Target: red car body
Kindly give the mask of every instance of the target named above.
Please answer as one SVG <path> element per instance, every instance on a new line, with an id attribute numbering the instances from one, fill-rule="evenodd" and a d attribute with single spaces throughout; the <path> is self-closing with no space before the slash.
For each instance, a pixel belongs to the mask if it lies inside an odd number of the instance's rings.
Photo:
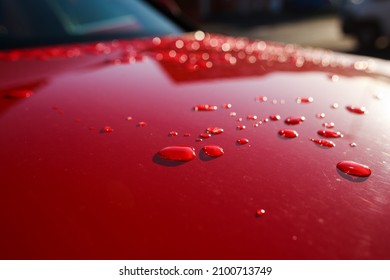
<path id="1" fill-rule="evenodd" d="M 336 54 L 330 52 L 195 32 L 180 36 L 103 42 L 0 51 L 0 157 L 1 167 L 0 208 L 0 259 L 390 259 L 390 197 L 389 62 Z M 372 174 L 366 178 L 345 174 L 336 165 L 343 161 L 353 161 L 369 167 Z M 180 153 L 166 154 L 162 149 L 173 146 L 194 148 L 195 158 Z M 328 139 L 318 135 L 318 131 L 330 129 L 332 121 L 342 138 Z M 204 146 L 220 146 L 224 153 L 218 157 L 210 157 Z M 299 137 L 284 138 L 279 130 L 295 129 Z M 345 106 L 366 107 L 364 114 L 357 114 L 358 110 L 347 110 Z M 305 118 L 290 126 L 284 121 L 290 117 Z M 324 140 L 332 140 L 334 147 L 317 145 Z"/>

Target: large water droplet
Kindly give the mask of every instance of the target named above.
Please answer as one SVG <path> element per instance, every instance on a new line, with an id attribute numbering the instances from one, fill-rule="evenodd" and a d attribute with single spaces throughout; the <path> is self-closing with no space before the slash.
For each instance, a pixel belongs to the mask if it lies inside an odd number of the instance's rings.
<path id="1" fill-rule="evenodd" d="M 366 114 L 367 112 L 366 108 L 364 107 L 348 106 L 347 105 L 346 109 L 351 112 L 357 114 Z"/>
<path id="2" fill-rule="evenodd" d="M 239 144 L 242 145 L 249 143 L 249 140 L 245 138 L 241 138 L 237 140 L 238 145 Z"/>
<path id="3" fill-rule="evenodd" d="M 300 97 L 296 99 L 296 102 L 299 103 L 311 103 L 315 100 L 314 99 L 313 97 Z"/>
<path id="4" fill-rule="evenodd" d="M 367 177 L 371 175 L 371 171 L 369 167 L 365 165 L 352 161 L 342 161 L 338 163 L 337 166 L 338 169 L 346 174 L 359 177 Z"/>
<path id="5" fill-rule="evenodd" d="M 193 147 L 181 146 L 169 146 L 160 150 L 158 153 L 159 156 L 164 159 L 178 161 L 182 161 L 184 162 L 192 160 L 195 158 L 195 150 Z"/>
<path id="6" fill-rule="evenodd" d="M 194 108 L 195 111 L 215 111 L 217 110 L 217 106 L 213 105 L 203 104 L 198 104 L 200 105 L 196 105 Z"/>
<path id="7" fill-rule="evenodd" d="M 224 153 L 224 151 L 222 147 L 214 145 L 207 145 L 202 148 L 205 154 L 211 157 L 219 157 L 223 155 Z"/>
<path id="8" fill-rule="evenodd" d="M 318 139 L 310 138 L 310 141 L 314 142 L 314 143 L 323 147 L 332 148 L 336 146 L 337 145 L 333 142 L 328 140 L 322 139 Z"/>
<path id="9" fill-rule="evenodd" d="M 297 125 L 305 121 L 305 117 L 303 116 L 299 116 L 301 117 L 288 117 L 285 121 L 286 124 L 291 125 Z"/>
<path id="10" fill-rule="evenodd" d="M 320 130 L 316 132 L 318 133 L 317 134 L 326 138 L 339 138 L 343 137 L 343 133 L 342 135 L 341 133 L 337 131 L 327 130 Z"/>
<path id="11" fill-rule="evenodd" d="M 211 134 L 218 135 L 216 134 L 220 134 L 224 132 L 224 129 L 223 128 L 215 127 L 210 127 L 206 129 L 207 132 Z"/>
<path id="12" fill-rule="evenodd" d="M 298 132 L 294 130 L 288 129 L 281 129 L 283 130 L 279 130 L 278 134 L 283 137 L 286 138 L 295 138 L 299 136 Z"/>

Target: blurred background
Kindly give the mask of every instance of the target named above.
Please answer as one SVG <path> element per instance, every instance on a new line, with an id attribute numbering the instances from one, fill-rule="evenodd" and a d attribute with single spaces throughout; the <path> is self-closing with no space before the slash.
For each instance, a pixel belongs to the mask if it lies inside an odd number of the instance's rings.
<path id="1" fill-rule="evenodd" d="M 165 3 L 174 2 L 176 12 L 180 12 L 183 17 L 192 22 L 205 31 L 229 35 L 249 37 L 249 38 L 275 41 L 329 49 L 336 51 L 377 57 L 386 59 L 390 59 L 389 39 L 390 35 L 390 0 L 160 0 Z"/>

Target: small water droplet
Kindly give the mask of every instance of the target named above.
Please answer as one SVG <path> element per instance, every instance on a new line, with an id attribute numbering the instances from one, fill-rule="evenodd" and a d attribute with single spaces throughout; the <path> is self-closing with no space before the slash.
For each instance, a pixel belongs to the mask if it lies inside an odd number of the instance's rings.
<path id="1" fill-rule="evenodd" d="M 232 104 L 228 103 L 224 103 L 222 106 L 222 108 L 227 109 L 228 109 L 232 108 Z"/>
<path id="2" fill-rule="evenodd" d="M 334 128 L 335 124 L 332 122 L 325 122 L 321 124 L 323 125 L 323 126 L 327 128 Z"/>
<path id="3" fill-rule="evenodd" d="M 30 90 L 14 90 L 7 92 L 7 94 L 5 96 L 6 98 L 11 99 L 22 99 L 31 97 L 33 94 L 34 93 Z"/>
<path id="4" fill-rule="evenodd" d="M 241 117 L 237 119 L 237 122 L 242 122 L 243 121 L 243 117 L 242 119 Z"/>
<path id="5" fill-rule="evenodd" d="M 333 103 L 331 106 L 332 109 L 337 109 L 339 106 L 339 104 L 337 103 Z"/>
<path id="6" fill-rule="evenodd" d="M 131 121 L 133 118 L 130 116 L 126 118 L 127 121 Z"/>
<path id="7" fill-rule="evenodd" d="M 371 175 L 371 171 L 369 167 L 365 165 L 352 161 L 342 161 L 338 163 L 337 166 L 338 169 L 346 174 L 359 177 L 367 177 Z"/>
<path id="8" fill-rule="evenodd" d="M 299 117 L 288 117 L 285 121 L 286 124 L 291 125 L 297 125 L 305 121 L 305 117 L 303 116 Z"/>
<path id="9" fill-rule="evenodd" d="M 173 136 L 171 137 L 176 136 L 178 135 L 178 132 L 174 131 L 170 131 L 169 134 L 169 136 Z"/>
<path id="10" fill-rule="evenodd" d="M 283 137 L 286 138 L 295 138 L 299 136 L 298 132 L 294 130 L 288 129 L 281 129 L 283 130 L 279 130 L 278 134 Z"/>
<path id="11" fill-rule="evenodd" d="M 346 106 L 346 109 L 351 112 L 357 114 L 366 114 L 367 112 L 366 108 L 364 107 L 348 106 Z"/>
<path id="12" fill-rule="evenodd" d="M 281 119 L 280 115 L 270 115 L 270 117 L 269 118 L 273 121 L 277 121 Z"/>
<path id="13" fill-rule="evenodd" d="M 182 136 L 186 137 L 190 137 L 192 135 L 190 133 L 186 133 Z"/>
<path id="14" fill-rule="evenodd" d="M 242 145 L 249 143 L 249 140 L 245 138 L 241 138 L 237 140 L 238 145 L 239 144 Z"/>
<path id="15" fill-rule="evenodd" d="M 138 123 L 137 126 L 140 127 L 146 127 L 147 125 L 147 123 L 142 121 Z"/>
<path id="16" fill-rule="evenodd" d="M 318 139 L 310 138 L 311 139 L 308 139 L 316 144 L 321 146 L 324 147 L 332 148 L 336 146 L 337 145 L 333 142 L 328 140 L 322 139 Z"/>
<path id="17" fill-rule="evenodd" d="M 236 116 L 236 112 L 230 112 L 229 115 L 231 117 L 235 117 Z"/>
<path id="18" fill-rule="evenodd" d="M 200 105 L 196 105 L 194 108 L 195 111 L 215 111 L 217 110 L 217 106 L 213 105 L 203 104 L 198 104 Z"/>
<path id="19" fill-rule="evenodd" d="M 315 100 L 314 99 L 313 97 L 300 97 L 296 99 L 296 102 L 299 103 L 311 103 Z"/>
<path id="20" fill-rule="evenodd" d="M 224 153 L 224 151 L 222 147 L 214 145 L 207 145 L 202 148 L 205 154 L 211 157 L 219 157 L 223 155 Z"/>
<path id="21" fill-rule="evenodd" d="M 265 96 L 257 96 L 256 99 L 257 102 L 266 102 L 268 98 Z"/>
<path id="22" fill-rule="evenodd" d="M 326 138 L 339 138 L 343 137 L 343 134 L 339 133 L 341 132 L 330 130 L 319 130 L 318 129 L 317 134 Z"/>
<path id="23" fill-rule="evenodd" d="M 354 142 L 353 142 L 348 145 L 351 147 L 356 147 L 358 145 Z"/>
<path id="24" fill-rule="evenodd" d="M 317 113 L 316 116 L 316 118 L 321 119 L 325 118 L 326 114 L 325 116 L 325 113 Z"/>
<path id="25" fill-rule="evenodd" d="M 186 162 L 194 159 L 195 157 L 195 150 L 193 147 L 181 146 L 171 146 L 161 149 L 158 153 L 158 154 L 161 158 L 169 160 L 180 161 Z"/>
<path id="26" fill-rule="evenodd" d="M 247 118 L 249 120 L 257 120 L 257 116 L 255 115 L 248 115 Z"/>
<path id="27" fill-rule="evenodd" d="M 196 138 L 195 141 L 198 142 L 202 142 L 204 140 L 200 138 Z"/>
<path id="28" fill-rule="evenodd" d="M 335 82 L 339 81 L 339 76 L 335 74 L 331 75 L 333 74 L 329 75 L 328 76 L 329 80 L 333 82 Z"/>
<path id="29" fill-rule="evenodd" d="M 257 217 L 261 217 L 261 216 L 265 215 L 266 211 L 263 209 L 257 209 L 256 211 L 256 215 Z"/>
<path id="30" fill-rule="evenodd" d="M 102 128 L 101 131 L 103 133 L 110 133 L 114 131 L 113 128 L 110 127 L 110 126 L 106 126 Z"/>
<path id="31" fill-rule="evenodd" d="M 220 134 L 224 132 L 224 129 L 223 128 L 215 127 L 210 127 L 206 129 L 207 132 L 211 134 L 218 135 L 216 134 Z"/>
<path id="32" fill-rule="evenodd" d="M 235 128 L 237 128 L 237 130 L 242 130 L 246 129 L 246 126 L 244 125 L 239 125 Z"/>
<path id="33" fill-rule="evenodd" d="M 210 138 L 211 136 L 211 134 L 207 133 L 201 133 L 199 136 L 202 138 Z"/>

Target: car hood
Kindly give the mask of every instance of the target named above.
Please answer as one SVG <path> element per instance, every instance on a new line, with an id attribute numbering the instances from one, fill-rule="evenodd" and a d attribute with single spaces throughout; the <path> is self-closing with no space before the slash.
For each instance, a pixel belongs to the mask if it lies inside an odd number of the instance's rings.
<path id="1" fill-rule="evenodd" d="M 1 182 L 0 193 L 0 217 L 1 221 L 0 258 L 7 259 L 390 259 L 390 197 L 389 62 L 333 53 L 328 51 L 196 32 L 177 37 L 152 38 L 4 51 L 0 53 L 0 125 L 2 129 L 0 141 Z M 323 138 L 322 130 L 333 130 L 339 138 Z M 355 172 L 367 176 L 365 165 L 370 167 L 371 176 L 356 177 L 344 173 Z M 364 165 L 348 167 L 349 160 Z M 348 169 L 336 164 L 345 161 Z M 295 126 L 288 119 L 298 119 Z M 298 138 L 285 138 L 292 133 Z"/>

